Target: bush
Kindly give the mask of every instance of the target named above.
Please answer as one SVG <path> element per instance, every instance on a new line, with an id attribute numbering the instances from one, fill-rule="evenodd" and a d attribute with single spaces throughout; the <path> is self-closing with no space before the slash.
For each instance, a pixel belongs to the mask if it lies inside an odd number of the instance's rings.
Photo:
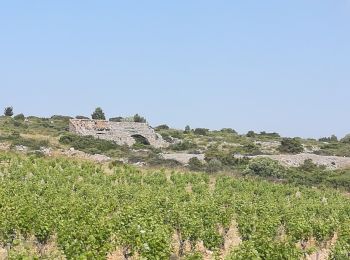
<path id="1" fill-rule="evenodd" d="M 279 151 L 283 153 L 297 154 L 303 152 L 304 150 L 303 146 L 300 140 L 296 138 L 283 138 L 282 142 L 281 140 L 281 144 L 278 148 Z"/>
<path id="2" fill-rule="evenodd" d="M 196 157 L 192 157 L 194 158 L 190 158 L 188 165 L 188 168 L 192 171 L 202 171 L 204 167 L 203 163 Z"/>
<path id="3" fill-rule="evenodd" d="M 147 122 L 146 119 L 138 114 L 135 114 L 133 118 L 134 122 L 142 123 L 146 123 Z"/>
<path id="4" fill-rule="evenodd" d="M 110 118 L 109 121 L 112 122 L 122 122 L 123 118 L 124 117 L 112 117 L 114 118 Z"/>
<path id="5" fill-rule="evenodd" d="M 18 121 L 24 121 L 25 120 L 25 116 L 23 114 L 19 114 L 15 116 L 14 115 L 14 119 Z"/>
<path id="6" fill-rule="evenodd" d="M 282 166 L 276 161 L 269 158 L 259 157 L 251 160 L 248 164 L 247 168 L 245 172 L 247 174 L 251 174 L 263 177 L 273 177 L 280 178 L 285 176 L 286 171 L 283 166 Z"/>
<path id="7" fill-rule="evenodd" d="M 189 141 L 182 141 L 182 142 L 169 146 L 169 149 L 177 151 L 182 151 L 186 150 L 195 149 L 197 148 L 197 145 Z"/>
<path id="8" fill-rule="evenodd" d="M 169 130 L 170 129 L 168 125 L 164 124 L 160 125 L 156 127 L 155 126 L 155 130 L 158 130 L 156 131 L 161 130 Z"/>
<path id="9" fill-rule="evenodd" d="M 74 118 L 78 119 L 85 120 L 91 119 L 88 117 L 79 115 Z"/>
<path id="10" fill-rule="evenodd" d="M 198 135 L 202 135 L 204 136 L 208 134 L 209 130 L 210 129 L 202 128 L 197 128 L 194 130 L 194 134 Z"/>
<path id="11" fill-rule="evenodd" d="M 13 112 L 13 107 L 6 107 L 4 110 L 4 115 L 7 116 L 12 117 L 14 113 Z"/>
<path id="12" fill-rule="evenodd" d="M 100 107 L 97 107 L 91 116 L 93 118 L 91 119 L 100 120 L 105 120 L 105 115 L 103 111 Z"/>
<path id="13" fill-rule="evenodd" d="M 57 120 L 68 121 L 73 118 L 69 116 L 58 115 L 54 115 L 50 117 L 52 118 L 50 119 Z"/>
<path id="14" fill-rule="evenodd" d="M 250 144 L 247 144 L 243 146 L 243 151 L 244 149 L 245 154 L 252 155 L 258 155 L 262 154 L 261 149 L 260 151 L 260 147 L 253 143 L 248 143 Z"/>
<path id="15" fill-rule="evenodd" d="M 338 140 L 337 136 L 333 135 L 330 137 L 324 137 L 319 139 L 320 142 L 338 142 Z"/>
<path id="16" fill-rule="evenodd" d="M 121 149 L 120 148 L 120 146 L 115 143 L 111 141 L 100 139 L 96 139 L 92 136 L 80 136 L 72 134 L 66 134 L 62 136 L 61 136 L 59 140 L 61 144 L 69 145 L 75 149 L 86 152 L 92 154 L 100 153 L 101 154 L 105 153 L 111 150 Z"/>
<path id="17" fill-rule="evenodd" d="M 275 132 L 269 133 L 265 131 L 261 131 L 263 132 L 260 132 L 260 136 L 265 136 L 273 138 L 279 138 L 280 136 L 279 134 Z"/>
<path id="18" fill-rule="evenodd" d="M 349 143 L 350 145 L 350 134 L 347 135 L 343 138 L 341 140 L 342 143 Z"/>
<path id="19" fill-rule="evenodd" d="M 311 172 L 318 169 L 320 167 L 311 160 L 313 159 L 306 159 L 303 164 L 298 167 L 300 170 L 308 172 Z"/>
<path id="20" fill-rule="evenodd" d="M 222 170 L 223 169 L 223 165 L 222 165 L 221 161 L 220 161 L 216 159 L 212 159 L 208 162 L 206 170 L 209 173 L 215 173 Z"/>
<path id="21" fill-rule="evenodd" d="M 42 140 L 27 138 L 19 137 L 15 137 L 12 141 L 12 146 L 17 146 L 22 145 L 28 147 L 29 149 L 36 150 L 40 150 L 41 147 L 48 147 L 49 145 L 49 141 L 47 140 Z"/>
<path id="22" fill-rule="evenodd" d="M 251 137 L 252 138 L 256 136 L 256 133 L 253 131 L 247 131 L 249 132 L 245 135 L 248 137 Z"/>
<path id="23" fill-rule="evenodd" d="M 237 134 L 237 133 L 234 129 L 230 128 L 224 128 L 220 130 L 220 132 L 225 133 L 233 134 Z"/>

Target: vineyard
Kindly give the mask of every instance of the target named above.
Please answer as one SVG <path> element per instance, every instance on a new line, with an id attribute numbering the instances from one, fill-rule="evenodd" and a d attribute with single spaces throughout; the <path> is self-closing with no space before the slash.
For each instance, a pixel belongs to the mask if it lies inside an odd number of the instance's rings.
<path id="1" fill-rule="evenodd" d="M 350 200 L 339 192 L 329 189 L 316 189 L 249 179 L 224 176 L 211 176 L 207 174 L 141 170 L 128 166 L 108 168 L 101 165 L 61 158 L 52 159 L 23 156 L 7 153 L 0 153 L 0 236 L 2 257 L 13 259 L 189 259 L 302 259 L 312 254 L 320 254 L 326 252 L 330 259 L 350 259 Z"/>

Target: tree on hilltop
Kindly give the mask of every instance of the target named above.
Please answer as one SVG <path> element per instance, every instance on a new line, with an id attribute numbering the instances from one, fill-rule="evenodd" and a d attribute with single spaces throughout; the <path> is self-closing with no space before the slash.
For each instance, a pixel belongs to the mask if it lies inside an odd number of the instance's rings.
<path id="1" fill-rule="evenodd" d="M 97 107 L 91 116 L 92 116 L 92 119 L 99 120 L 103 120 L 107 119 L 105 117 L 105 115 L 103 111 L 100 107 Z"/>
<path id="2" fill-rule="evenodd" d="M 7 116 L 12 117 L 14 113 L 13 112 L 13 107 L 6 107 L 4 110 L 4 115 Z"/>
<path id="3" fill-rule="evenodd" d="M 135 114 L 133 118 L 134 120 L 134 122 L 142 123 L 146 123 L 147 122 L 146 119 L 138 114 Z"/>

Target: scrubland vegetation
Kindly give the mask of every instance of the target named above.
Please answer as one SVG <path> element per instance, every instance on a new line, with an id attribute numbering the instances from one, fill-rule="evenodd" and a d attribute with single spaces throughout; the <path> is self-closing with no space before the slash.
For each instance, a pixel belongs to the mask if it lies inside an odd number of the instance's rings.
<path id="1" fill-rule="evenodd" d="M 170 144 L 168 148 L 156 149 L 139 140 L 131 147 L 88 136 L 80 136 L 68 132 L 69 117 L 56 115 L 50 118 L 26 117 L 21 113 L 13 117 L 13 108 L 5 108 L 6 116 L 0 117 L 0 143 L 6 151 L 0 152 L 0 258 L 4 255 L 11 259 L 194 259 L 300 259 L 313 254 L 324 254 L 330 259 L 349 259 L 350 245 L 350 211 L 348 194 L 350 190 L 350 169 L 331 169 L 306 159 L 302 165 L 288 167 L 266 157 L 254 157 L 262 155 L 309 153 L 323 155 L 350 156 L 350 136 L 339 139 L 334 136 L 319 139 L 285 138 L 276 133 L 257 133 L 250 131 L 246 134 L 240 134 L 228 127 L 215 132 L 204 128 L 191 129 L 189 125 L 183 130 L 173 129 L 164 124 L 154 128 Z M 44 150 L 79 151 L 92 155 L 98 154 L 108 156 L 111 161 L 102 164 L 59 156 L 46 157 Z M 202 155 L 204 159 L 192 158 L 184 165 L 177 161 L 163 158 L 162 153 Z M 132 117 L 114 117 L 109 120 L 115 122 L 128 121 L 144 123 L 147 119 L 137 114 Z M 102 119 L 106 118 L 101 108 L 93 112 L 93 118 Z M 145 166 L 139 169 L 130 164 Z M 89 117 L 77 116 L 83 120 Z"/>

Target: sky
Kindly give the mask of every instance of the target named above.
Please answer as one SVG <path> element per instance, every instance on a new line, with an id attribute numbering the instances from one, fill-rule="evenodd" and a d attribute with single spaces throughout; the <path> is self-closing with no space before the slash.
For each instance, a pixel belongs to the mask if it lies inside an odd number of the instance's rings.
<path id="1" fill-rule="evenodd" d="M 349 116 L 350 108 L 350 0 L 263 0 L 217 1 L 199 0 L 156 1 L 78 0 L 43 1 L 12 0 L 0 2 L 0 107 L 13 106 L 14 112 L 46 117 L 56 114 L 75 116 L 80 115 L 90 115 L 97 106 L 103 107 L 107 117 L 132 115 L 138 113 L 146 117 L 151 125 L 167 124 L 175 128 L 183 128 L 187 125 L 212 129 L 233 128 L 242 134 L 250 130 L 258 131 L 277 132 L 284 136 L 320 137 L 335 134 L 341 137 L 350 132 Z"/>

